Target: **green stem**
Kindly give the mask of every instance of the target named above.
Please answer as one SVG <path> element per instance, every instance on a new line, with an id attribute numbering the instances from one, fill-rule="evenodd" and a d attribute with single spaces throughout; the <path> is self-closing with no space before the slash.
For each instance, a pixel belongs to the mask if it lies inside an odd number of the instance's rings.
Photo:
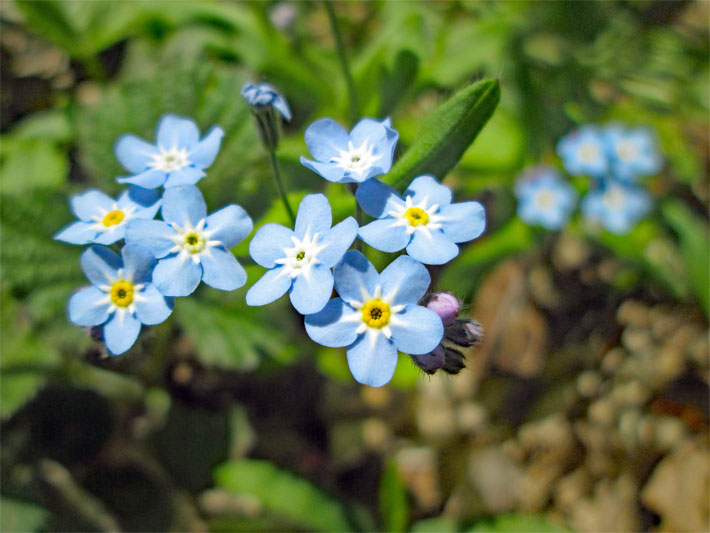
<path id="1" fill-rule="evenodd" d="M 325 7 L 334 39 L 342 70 L 345 78 L 350 105 L 351 121 L 353 125 L 359 119 L 358 99 L 354 83 L 345 51 L 342 35 L 338 27 L 334 9 L 331 0 L 324 0 Z"/>
<path id="2" fill-rule="evenodd" d="M 274 150 L 269 150 L 268 152 L 278 190 L 284 205 L 286 211 L 293 225 L 295 226 L 295 216 L 288 200 L 284 186 L 282 181 L 277 158 Z"/>

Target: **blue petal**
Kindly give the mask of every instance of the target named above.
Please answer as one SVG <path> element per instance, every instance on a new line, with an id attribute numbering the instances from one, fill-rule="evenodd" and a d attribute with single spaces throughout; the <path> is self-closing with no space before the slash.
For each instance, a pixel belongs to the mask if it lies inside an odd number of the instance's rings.
<path id="1" fill-rule="evenodd" d="M 193 120 L 169 114 L 162 117 L 158 126 L 157 137 L 157 144 L 164 149 L 168 150 L 172 148 L 185 148 L 189 150 L 199 142 L 199 129 L 197 125 Z"/>
<path id="2" fill-rule="evenodd" d="M 291 286 L 292 282 L 291 278 L 284 273 L 284 267 L 279 266 L 268 271 L 249 289 L 246 295 L 246 303 L 251 306 L 258 306 L 265 305 L 274 301 L 287 292 Z"/>
<path id="3" fill-rule="evenodd" d="M 134 135 L 124 135 L 116 142 L 114 150 L 117 158 L 124 168 L 136 174 L 142 173 L 148 168 L 148 164 L 153 160 L 153 156 L 160 154 L 158 148 L 146 142 Z"/>
<path id="4" fill-rule="evenodd" d="M 117 202 L 119 207 L 130 206 L 135 206 L 141 209 L 151 209 L 155 208 L 156 212 L 160 204 L 160 196 L 156 190 L 139 187 L 135 186 L 131 186 L 123 191 L 119 197 Z"/>
<path id="5" fill-rule="evenodd" d="M 442 221 L 442 230 L 447 239 L 455 243 L 457 243 L 469 241 L 481 235 L 485 229 L 486 225 L 485 211 L 483 206 L 477 202 L 464 202 L 460 203 L 446 205 L 439 209 L 438 214 L 445 218 Z"/>
<path id="6" fill-rule="evenodd" d="M 54 239 L 72 244 L 81 245 L 93 242 L 97 232 L 94 228 L 95 224 L 78 221 L 69 225 L 53 236 Z"/>
<path id="7" fill-rule="evenodd" d="M 173 299 L 163 295 L 157 290 L 153 284 L 147 284 L 142 291 L 139 292 L 134 300 L 137 316 L 142 323 L 148 325 L 154 325 L 165 321 L 171 314 L 174 304 Z"/>
<path id="8" fill-rule="evenodd" d="M 80 326 L 85 327 L 97 326 L 103 323 L 107 320 L 108 316 L 109 303 L 98 303 L 103 300 L 106 301 L 107 294 L 95 287 L 91 286 L 80 290 L 72 295 L 69 300 L 68 307 L 69 318 L 71 322 Z"/>
<path id="9" fill-rule="evenodd" d="M 166 189 L 163 196 L 162 212 L 162 216 L 165 221 L 169 223 L 174 223 L 181 227 L 185 226 L 188 221 L 194 226 L 200 221 L 206 217 L 207 209 L 204 199 L 198 188 L 192 185 L 184 185 Z"/>
<path id="10" fill-rule="evenodd" d="M 354 378 L 360 383 L 374 387 L 381 387 L 390 381 L 394 373 L 398 358 L 397 350 L 393 342 L 385 337 L 380 330 L 369 330 L 347 349 L 347 358 L 349 367 Z"/>
<path id="11" fill-rule="evenodd" d="M 317 161 L 324 162 L 328 162 L 333 158 L 339 156 L 340 150 L 347 149 L 349 137 L 347 132 L 337 123 L 331 119 L 325 118 L 316 121 L 309 126 L 305 133 L 305 141 L 311 154 Z"/>
<path id="12" fill-rule="evenodd" d="M 320 175 L 327 180 L 333 182 L 341 182 L 345 174 L 344 169 L 334 163 L 313 161 L 301 156 L 300 159 L 301 164 Z"/>
<path id="13" fill-rule="evenodd" d="M 282 116 L 286 121 L 290 121 L 292 115 L 289 107 L 285 99 L 279 95 L 273 100 L 273 106 Z"/>
<path id="14" fill-rule="evenodd" d="M 125 274 L 128 280 L 138 284 L 150 283 L 153 269 L 157 262 L 150 250 L 144 247 L 134 244 L 126 244 L 121 250 Z"/>
<path id="15" fill-rule="evenodd" d="M 152 169 L 133 176 L 120 177 L 116 179 L 118 183 L 129 184 L 148 189 L 154 189 L 162 186 L 166 179 L 166 174 L 163 170 Z"/>
<path id="16" fill-rule="evenodd" d="M 95 237 L 93 238 L 93 242 L 104 245 L 109 245 L 114 243 L 121 239 L 123 239 L 125 235 L 125 225 L 115 225 L 104 228 L 95 231 Z"/>
<path id="17" fill-rule="evenodd" d="M 247 275 L 244 269 L 231 252 L 219 246 L 210 248 L 208 255 L 203 253 L 200 257 L 203 269 L 203 274 L 202 279 L 207 285 L 220 290 L 229 291 L 234 290 L 244 285 L 247 279 Z"/>
<path id="18" fill-rule="evenodd" d="M 415 231 L 411 241 L 406 249 L 409 255 L 425 264 L 438 265 L 446 263 L 458 255 L 459 249 L 457 245 L 448 240 L 440 230 L 426 232 L 424 231 Z"/>
<path id="19" fill-rule="evenodd" d="M 110 211 L 114 209 L 115 201 L 103 192 L 93 189 L 89 189 L 81 194 L 71 197 L 71 205 L 73 213 L 81 220 L 86 222 L 93 221 L 92 217 L 101 216 L 102 211 Z"/>
<path id="20" fill-rule="evenodd" d="M 322 310 L 316 313 L 305 316 L 305 325 L 307 333 L 313 341 L 327 347 L 343 347 L 352 344 L 357 338 L 357 329 L 362 322 L 360 313 L 348 305 L 340 298 L 334 298 L 328 302 Z"/>
<path id="21" fill-rule="evenodd" d="M 249 244 L 249 253 L 256 263 L 266 268 L 274 268 L 276 260 L 285 257 L 284 249 L 294 247 L 292 239 L 294 232 L 290 229 L 274 223 L 269 223 L 259 228 Z"/>
<path id="22" fill-rule="evenodd" d="M 165 222 L 157 220 L 149 220 L 137 219 L 129 222 L 126 227 L 125 238 L 126 243 L 139 245 L 149 249 L 156 258 L 162 258 L 168 254 L 175 244 L 170 238 L 175 235 L 175 231 Z"/>
<path id="23" fill-rule="evenodd" d="M 302 238 L 308 233 L 312 238 L 315 233 L 323 234 L 331 228 L 332 222 L 332 216 L 330 204 L 324 195 L 320 194 L 309 194 L 303 198 L 299 206 L 295 224 L 294 233 L 298 238 Z"/>
<path id="24" fill-rule="evenodd" d="M 80 263 L 83 270 L 89 280 L 94 286 L 111 285 L 117 276 L 117 270 L 122 267 L 120 258 L 117 254 L 108 248 L 101 246 L 92 246 L 83 252 L 80 259 Z"/>
<path id="25" fill-rule="evenodd" d="M 401 312 L 396 314 L 390 322 L 389 326 L 392 332 L 392 338 L 398 349 L 405 353 L 419 355 L 429 353 L 437 347 L 443 338 L 444 330 L 441 318 L 432 310 L 416 305 L 409 305 Z"/>
<path id="26" fill-rule="evenodd" d="M 362 303 L 363 299 L 363 288 L 372 296 L 378 283 L 379 277 L 377 272 L 374 267 L 360 251 L 352 250 L 345 254 L 342 260 L 335 266 L 334 270 L 335 288 L 342 299 L 346 302 L 355 302 Z"/>
<path id="27" fill-rule="evenodd" d="M 103 326 L 103 336 L 106 347 L 111 354 L 115 355 L 119 355 L 125 352 L 133 346 L 141 330 L 141 322 L 131 314 L 126 313 L 121 320 L 119 313 L 115 313 L 113 317 Z"/>
<path id="28" fill-rule="evenodd" d="M 164 188 L 186 185 L 193 185 L 200 181 L 205 176 L 205 172 L 193 166 L 187 166 L 177 170 L 173 170 L 167 174 L 167 178 L 164 184 Z"/>
<path id="29" fill-rule="evenodd" d="M 332 268 L 341 259 L 356 237 L 358 230 L 358 225 L 356 221 L 353 217 L 349 217 L 326 232 L 321 243 L 325 248 L 316 256 L 320 262 L 329 268 Z"/>
<path id="30" fill-rule="evenodd" d="M 399 220 L 389 217 L 374 221 L 360 228 L 358 232 L 359 238 L 375 249 L 390 253 L 398 251 L 404 248 L 409 242 L 411 238 L 405 226 L 396 224 Z"/>
<path id="31" fill-rule="evenodd" d="M 363 142 L 367 141 L 370 144 L 374 144 L 374 154 L 383 156 L 375 163 L 379 170 L 375 175 L 387 173 L 391 168 L 394 152 L 399 134 L 394 130 L 389 127 L 390 123 L 389 118 L 382 121 L 378 121 L 373 119 L 365 118 L 358 122 L 350 134 L 350 139 L 356 147 L 362 146 Z"/>
<path id="32" fill-rule="evenodd" d="M 430 284 L 431 280 L 430 276 L 426 268 L 419 261 L 407 256 L 400 256 L 384 269 L 380 275 L 380 281 L 382 288 L 383 297 L 390 301 L 395 305 L 406 304 L 416 304 L 425 294 Z"/>
<path id="33" fill-rule="evenodd" d="M 303 273 L 294 279 L 291 287 L 290 296 L 291 303 L 298 312 L 304 315 L 316 313 L 324 308 L 330 298 L 333 288 L 333 276 L 329 268 L 319 263 L 309 270 L 307 276 Z"/>
<path id="34" fill-rule="evenodd" d="M 206 220 L 206 230 L 215 231 L 209 236 L 210 240 L 215 240 L 219 241 L 227 248 L 231 248 L 235 246 L 245 238 L 250 233 L 253 228 L 253 224 L 251 219 L 247 213 L 242 207 L 235 204 L 230 204 L 208 216 Z"/>
<path id="35" fill-rule="evenodd" d="M 188 160 L 199 169 L 205 169 L 212 165 L 219 151 L 224 132 L 220 127 L 213 127 L 205 137 L 192 149 L 188 155 Z"/>
<path id="36" fill-rule="evenodd" d="M 186 296 L 192 293 L 197 287 L 202 277 L 203 270 L 201 265 L 195 262 L 190 258 L 184 258 L 180 255 L 174 255 L 160 260 L 155 268 L 153 272 L 153 282 L 158 290 L 163 294 L 167 296 Z"/>
<path id="37" fill-rule="evenodd" d="M 366 213 L 376 218 L 381 218 L 386 215 L 389 211 L 395 210 L 399 207 L 404 205 L 404 201 L 393 188 L 375 179 L 369 179 L 360 185 L 356 192 L 356 199 L 358 203 Z"/>
<path id="38" fill-rule="evenodd" d="M 429 206 L 436 204 L 441 206 L 450 204 L 452 199 L 452 191 L 447 187 L 439 183 L 433 176 L 424 175 L 418 177 L 413 180 L 405 192 L 405 196 L 411 196 L 415 205 L 419 205 L 423 200 Z"/>

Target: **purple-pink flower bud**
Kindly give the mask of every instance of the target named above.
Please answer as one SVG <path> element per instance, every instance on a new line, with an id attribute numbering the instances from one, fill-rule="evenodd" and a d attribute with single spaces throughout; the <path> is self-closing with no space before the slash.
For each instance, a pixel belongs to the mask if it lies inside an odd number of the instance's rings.
<path id="1" fill-rule="evenodd" d="M 410 355 L 414 363 L 421 369 L 428 374 L 433 374 L 444 366 L 445 360 L 445 350 L 443 346 L 439 345 L 431 353 L 420 355 Z"/>
<path id="2" fill-rule="evenodd" d="M 452 321 L 458 317 L 459 311 L 462 303 L 450 292 L 438 292 L 431 295 L 426 305 L 427 308 L 435 312 L 441 319 L 444 326 L 448 326 Z"/>

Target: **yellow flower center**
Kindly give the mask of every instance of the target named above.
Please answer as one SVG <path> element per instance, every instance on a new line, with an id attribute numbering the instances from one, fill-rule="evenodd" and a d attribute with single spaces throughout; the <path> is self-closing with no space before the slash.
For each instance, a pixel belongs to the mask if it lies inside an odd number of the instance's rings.
<path id="1" fill-rule="evenodd" d="M 429 219 L 427 212 L 420 208 L 416 207 L 411 207 L 405 212 L 405 216 L 411 226 L 425 225 L 428 223 Z"/>
<path id="2" fill-rule="evenodd" d="M 299 261 L 303 260 L 303 259 L 305 256 L 305 251 L 300 251 L 296 256 L 296 260 Z"/>
<path id="3" fill-rule="evenodd" d="M 112 285 L 110 293 L 111 302 L 120 307 L 127 307 L 133 302 L 134 288 L 133 284 L 130 282 L 121 280 L 123 281 L 118 281 Z"/>
<path id="4" fill-rule="evenodd" d="M 200 252 L 204 248 L 205 242 L 201 236 L 196 233 L 190 233 L 185 236 L 185 245 L 191 253 L 195 253 Z"/>
<path id="5" fill-rule="evenodd" d="M 105 215 L 102 222 L 104 226 L 112 226 L 120 223 L 124 219 L 124 215 L 123 211 L 119 210 L 115 210 L 110 212 Z"/>
<path id="6" fill-rule="evenodd" d="M 383 328 L 389 323 L 391 312 L 388 304 L 379 299 L 373 299 L 366 303 L 362 308 L 362 319 L 364 323 L 370 327 L 377 328 Z"/>

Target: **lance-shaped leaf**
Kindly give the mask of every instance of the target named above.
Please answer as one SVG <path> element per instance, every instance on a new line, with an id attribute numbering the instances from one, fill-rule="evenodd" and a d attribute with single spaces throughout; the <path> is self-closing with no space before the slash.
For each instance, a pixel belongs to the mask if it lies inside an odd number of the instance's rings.
<path id="1" fill-rule="evenodd" d="M 423 174 L 430 174 L 442 179 L 457 163 L 491 116 L 500 99 L 500 88 L 497 80 L 482 80 L 469 86 L 458 93 L 439 107 L 423 127 L 416 140 L 382 180 L 396 187 L 403 185 L 414 177 Z"/>

